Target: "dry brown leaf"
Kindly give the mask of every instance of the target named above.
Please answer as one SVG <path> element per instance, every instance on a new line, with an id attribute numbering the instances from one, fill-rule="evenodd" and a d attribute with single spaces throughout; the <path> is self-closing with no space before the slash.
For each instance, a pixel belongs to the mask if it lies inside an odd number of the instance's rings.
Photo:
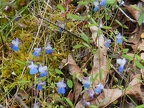
<path id="1" fill-rule="evenodd" d="M 83 74 L 80 68 L 76 63 L 72 56 L 69 54 L 68 57 L 68 64 L 70 75 L 71 75 L 79 79 L 79 78 L 83 77 Z"/>
<path id="2" fill-rule="evenodd" d="M 142 42 L 138 45 L 138 49 L 144 51 L 144 40 L 142 38 Z"/>
<path id="3" fill-rule="evenodd" d="M 99 106 L 102 101 L 103 103 L 101 107 L 104 108 L 110 104 L 111 103 L 118 99 L 118 98 L 122 96 L 122 90 L 116 89 L 104 89 L 102 93 L 90 103 L 98 106 Z"/>
<path id="4" fill-rule="evenodd" d="M 140 81 L 140 75 L 136 75 L 134 79 L 129 83 L 129 86 L 133 88 L 130 88 L 130 89 L 126 91 L 126 95 L 127 94 L 131 96 L 136 99 L 142 100 L 144 102 L 142 95 L 141 87 L 139 86 L 141 86 Z"/>
<path id="5" fill-rule="evenodd" d="M 80 95 L 82 90 L 82 85 L 78 82 L 79 81 L 75 79 L 74 82 L 74 102 L 75 100 L 74 104 L 76 104 Z"/>
<path id="6" fill-rule="evenodd" d="M 141 38 L 144 38 L 144 33 L 142 33 L 141 36 Z"/>
<path id="7" fill-rule="evenodd" d="M 98 74 L 99 74 L 100 71 L 102 71 L 102 81 L 100 81 L 100 77 L 99 77 L 95 80 L 93 84 L 93 88 L 95 88 L 96 85 L 100 82 L 104 84 L 105 84 L 105 81 L 108 73 L 107 70 L 107 59 L 106 54 L 107 56 L 107 50 L 104 45 L 104 38 L 102 34 L 99 38 L 97 35 L 97 33 L 98 27 L 94 26 L 92 26 L 91 28 L 90 26 L 91 33 L 92 31 L 92 35 L 93 41 L 94 41 L 96 46 L 98 47 L 98 51 L 97 52 L 94 56 L 93 62 L 93 66 L 91 72 L 92 76 L 93 74 L 93 78 Z M 96 41 L 97 38 L 97 43 Z"/>

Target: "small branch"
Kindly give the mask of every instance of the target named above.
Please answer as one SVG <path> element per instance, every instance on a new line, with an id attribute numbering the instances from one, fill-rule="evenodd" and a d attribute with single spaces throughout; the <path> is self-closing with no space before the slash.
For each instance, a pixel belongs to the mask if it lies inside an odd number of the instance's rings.
<path id="1" fill-rule="evenodd" d="M 126 16 L 129 20 L 133 22 L 137 22 L 137 21 L 129 17 L 118 5 L 115 6 Z"/>
<path id="2" fill-rule="evenodd" d="M 61 28 L 61 27 L 54 23 L 45 18 L 41 17 L 40 15 L 36 15 L 36 17 L 44 20 L 51 24 L 52 24 L 60 28 Z M 81 37 L 68 30 L 65 28 L 62 29 L 64 30 L 71 34 L 77 38 L 80 38 L 81 40 Z"/>

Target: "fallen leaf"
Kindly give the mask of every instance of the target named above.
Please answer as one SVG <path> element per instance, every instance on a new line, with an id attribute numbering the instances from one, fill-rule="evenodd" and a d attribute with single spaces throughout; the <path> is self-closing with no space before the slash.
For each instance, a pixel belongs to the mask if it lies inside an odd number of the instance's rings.
<path id="1" fill-rule="evenodd" d="M 76 104 L 77 103 L 82 90 L 82 86 L 78 81 L 77 79 L 74 79 L 74 104 Z"/>
<path id="2" fill-rule="evenodd" d="M 129 83 L 129 85 L 131 88 L 130 89 L 126 91 L 126 94 L 131 96 L 136 99 L 141 100 L 142 100 L 144 104 L 143 96 L 142 98 L 142 94 L 140 81 L 140 75 L 138 75 L 140 74 L 136 75 L 134 79 Z"/>
<path id="3" fill-rule="evenodd" d="M 116 89 L 104 89 L 102 93 L 96 98 L 92 101 L 91 100 L 91 104 L 94 104 L 98 106 L 101 104 L 99 103 L 104 103 L 100 105 L 102 106 L 100 107 L 104 108 L 110 104 L 111 103 L 118 99 L 118 98 L 122 96 L 122 90 Z"/>
<path id="4" fill-rule="evenodd" d="M 98 73 L 99 75 L 99 76 L 93 83 L 93 88 L 95 88 L 97 84 L 101 82 L 101 83 L 105 84 L 105 81 L 108 73 L 107 71 L 108 67 L 106 66 L 108 65 L 106 54 L 107 56 L 107 50 L 104 45 L 104 39 L 103 35 L 102 35 L 98 37 L 97 35 L 98 27 L 94 26 L 92 26 L 91 28 L 90 26 L 91 33 L 92 31 L 92 36 L 93 40 L 95 43 L 96 47 L 98 47 L 97 52 L 94 56 L 93 62 L 93 66 L 91 72 L 91 73 L 93 77 L 94 78 Z"/>
<path id="5" fill-rule="evenodd" d="M 70 75 L 71 75 L 79 79 L 84 76 L 83 75 L 83 74 L 80 68 L 76 63 L 72 56 L 69 54 L 68 57 L 68 66 Z"/>

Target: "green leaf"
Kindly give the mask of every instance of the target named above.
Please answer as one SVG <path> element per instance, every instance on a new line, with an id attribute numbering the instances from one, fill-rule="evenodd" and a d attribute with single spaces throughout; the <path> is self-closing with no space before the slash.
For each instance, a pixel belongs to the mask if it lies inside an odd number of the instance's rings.
<path id="1" fill-rule="evenodd" d="M 89 39 L 85 33 L 81 33 L 80 36 L 81 34 L 82 39 L 88 43 Z"/>
<path id="2" fill-rule="evenodd" d="M 121 26 L 123 26 L 123 24 L 117 20 L 114 20 Z"/>
<path id="3" fill-rule="evenodd" d="M 126 48 L 122 50 L 123 53 L 127 53 L 129 50 L 130 49 Z"/>
<path id="4" fill-rule="evenodd" d="M 100 69 L 99 74 L 100 81 L 102 81 L 102 69 Z"/>
<path id="5" fill-rule="evenodd" d="M 112 5 L 112 4 L 116 3 L 117 0 L 106 0 L 106 4 L 108 5 Z"/>
<path id="6" fill-rule="evenodd" d="M 65 98 L 66 102 L 73 108 L 74 108 L 74 106 L 70 99 L 69 98 Z"/>
<path id="7" fill-rule="evenodd" d="M 58 10 L 59 9 L 63 12 L 65 12 L 65 10 L 63 6 L 59 4 L 57 6 Z"/>
<path id="8" fill-rule="evenodd" d="M 91 48 L 87 43 L 83 42 L 82 44 L 88 48 L 90 49 Z"/>
<path id="9" fill-rule="evenodd" d="M 98 26 L 98 25 L 94 19 L 92 18 L 90 18 L 90 22 L 96 26 Z"/>
<path id="10" fill-rule="evenodd" d="M 108 26 L 104 26 L 101 28 L 106 29 L 112 29 L 112 27 Z"/>
<path id="11" fill-rule="evenodd" d="M 144 108 L 144 104 L 140 105 L 135 108 Z"/>
<path id="12" fill-rule="evenodd" d="M 130 56 L 123 54 L 122 57 L 129 60 L 133 60 L 133 58 L 134 57 Z"/>
<path id="13" fill-rule="evenodd" d="M 138 21 L 138 24 L 141 25 L 143 23 L 144 19 L 144 13 L 140 14 Z"/>
<path id="14" fill-rule="evenodd" d="M 20 64 L 24 64 L 25 66 L 25 62 L 21 61 L 22 60 L 15 59 L 15 62 Z"/>
<path id="15" fill-rule="evenodd" d="M 84 45 L 78 44 L 72 47 L 76 49 L 77 49 L 82 47 Z"/>
<path id="16" fill-rule="evenodd" d="M 71 14 L 66 15 L 68 16 L 68 18 L 76 20 L 83 20 L 83 18 L 77 15 Z"/>
<path id="17" fill-rule="evenodd" d="M 67 82 L 68 87 L 71 88 L 73 87 L 73 82 L 72 81 L 68 79 Z"/>
<path id="18" fill-rule="evenodd" d="M 87 5 L 89 3 L 87 1 L 83 2 L 84 1 L 79 1 L 78 4 L 83 5 Z"/>
<path id="19" fill-rule="evenodd" d="M 62 74 L 64 73 L 60 70 L 56 68 L 55 71 L 57 74 Z"/>
<path id="20" fill-rule="evenodd" d="M 144 69 L 144 66 L 138 61 L 134 61 L 134 62 L 138 68 L 139 67 L 140 69 Z"/>
<path id="21" fill-rule="evenodd" d="M 99 108 L 99 107 L 94 105 L 90 105 L 89 108 Z"/>

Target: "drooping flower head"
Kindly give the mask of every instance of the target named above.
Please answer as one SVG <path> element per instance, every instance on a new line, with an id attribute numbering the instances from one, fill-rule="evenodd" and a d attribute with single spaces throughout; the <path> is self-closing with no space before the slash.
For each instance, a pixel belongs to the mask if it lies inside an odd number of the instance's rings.
<path id="1" fill-rule="evenodd" d="M 33 56 L 38 57 L 41 50 L 41 48 L 34 48 Z"/>
<path id="2" fill-rule="evenodd" d="M 100 0 L 100 5 L 101 7 L 105 7 L 106 5 L 106 0 Z"/>
<path id="3" fill-rule="evenodd" d="M 19 39 L 17 38 L 14 40 L 12 40 L 12 50 L 16 52 L 18 51 Z"/>
<path id="4" fill-rule="evenodd" d="M 56 21 L 58 22 L 58 26 L 60 27 L 60 32 L 62 32 L 64 30 L 65 24 L 60 21 Z"/>
<path id="5" fill-rule="evenodd" d="M 32 62 L 30 63 L 32 64 L 27 67 L 30 69 L 30 74 L 32 75 L 38 73 L 38 69 L 37 68 L 39 67 Z"/>
<path id="6" fill-rule="evenodd" d="M 109 48 L 111 41 L 110 39 L 105 39 L 104 44 L 105 47 L 108 48 Z"/>
<path id="7" fill-rule="evenodd" d="M 124 71 L 124 67 L 126 63 L 126 59 L 124 58 L 122 59 L 117 59 L 116 63 L 117 61 L 117 65 L 118 63 L 120 65 L 118 69 L 119 72 L 123 72 Z"/>
<path id="8" fill-rule="evenodd" d="M 92 90 L 87 90 L 87 92 L 92 99 L 94 99 L 94 91 Z"/>
<path id="9" fill-rule="evenodd" d="M 49 42 L 45 48 L 46 55 L 47 54 L 52 54 L 53 50 L 50 44 Z"/>
<path id="10" fill-rule="evenodd" d="M 36 90 L 42 90 L 42 86 L 46 84 L 47 83 L 43 82 L 40 81 L 36 88 Z"/>
<path id="11" fill-rule="evenodd" d="M 64 94 L 66 92 L 65 87 L 66 89 L 66 85 L 63 80 L 61 81 L 57 83 L 56 84 L 57 88 L 58 86 L 58 94 Z"/>
<path id="12" fill-rule="evenodd" d="M 85 77 L 81 80 L 85 89 L 90 87 L 90 82 L 91 84 L 90 79 L 90 77 Z"/>
<path id="13" fill-rule="evenodd" d="M 116 36 L 116 44 L 122 44 L 123 39 L 121 33 L 118 33 Z"/>
<path id="14" fill-rule="evenodd" d="M 39 67 L 40 77 L 41 77 L 47 76 L 48 72 L 47 74 L 47 68 L 48 70 L 47 66 L 44 66 L 40 65 Z"/>
<path id="15" fill-rule="evenodd" d="M 95 91 L 97 94 L 100 94 L 103 89 L 104 89 L 104 85 L 101 83 L 100 83 L 96 86 Z"/>
<path id="16" fill-rule="evenodd" d="M 94 10 L 93 11 L 95 12 L 99 10 L 99 5 L 98 1 L 95 1 L 94 4 Z"/>

